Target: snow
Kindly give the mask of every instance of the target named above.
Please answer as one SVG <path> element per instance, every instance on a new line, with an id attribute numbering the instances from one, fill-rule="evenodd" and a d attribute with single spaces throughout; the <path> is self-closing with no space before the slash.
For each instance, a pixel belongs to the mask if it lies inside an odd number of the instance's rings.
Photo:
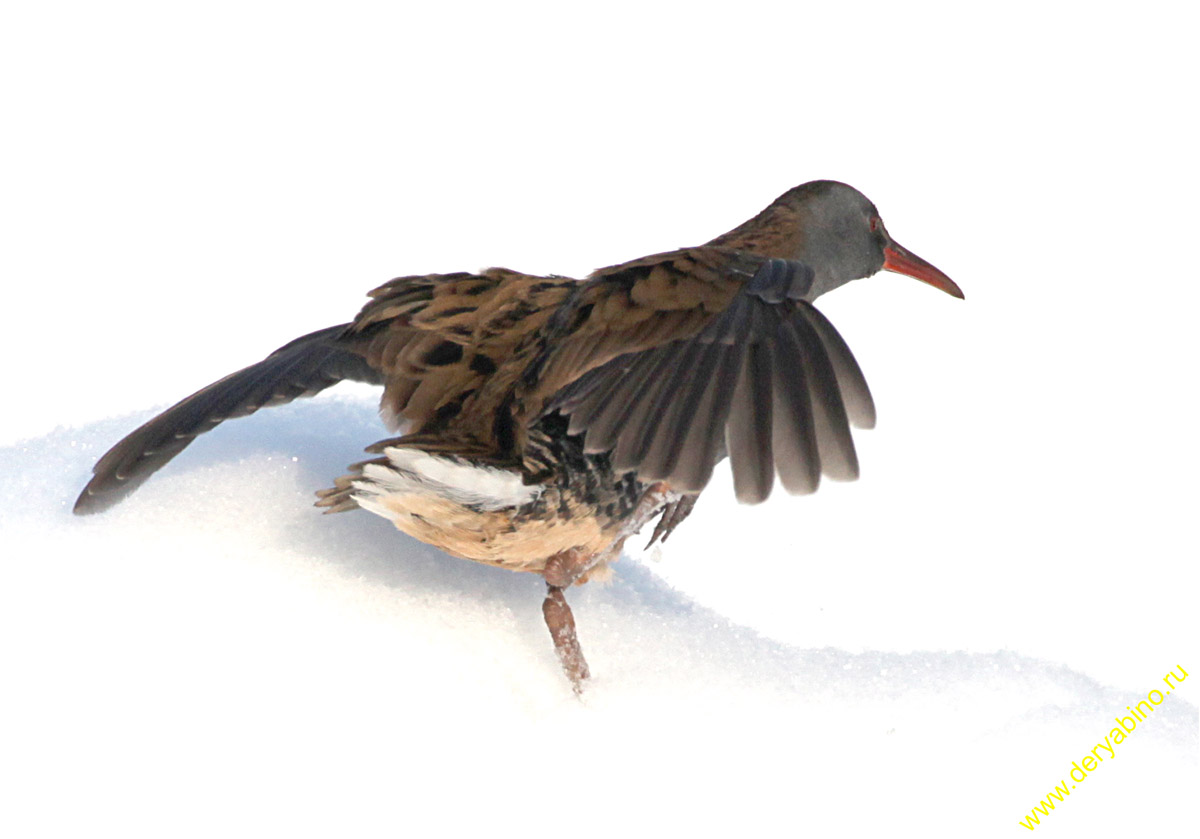
<path id="1" fill-rule="evenodd" d="M 633 14 L 501 7 L 486 13 L 378 9 L 341 17 L 252 2 L 198 13 L 124 3 L 14 8 L 0 30 L 6 116 L 0 197 L 0 353 L 7 360 L 0 426 L 0 836 L 527 835 L 1026 835 L 1018 823 L 1172 669 L 1200 672 L 1194 603 L 1197 446 L 1194 424 L 1197 190 L 1188 26 L 1039 6 L 1036 14 L 855 4 L 681 16 L 645 3 Z M 98 455 L 155 411 L 303 333 L 351 318 L 368 289 L 398 274 L 498 266 L 570 274 L 709 238 L 748 217 L 785 189 L 813 177 L 846 180 L 873 198 L 895 238 L 961 284 L 965 302 L 892 274 L 849 285 L 818 301 L 860 360 L 879 407 L 878 428 L 857 434 L 862 479 L 739 508 L 725 470 L 659 554 L 623 556 L 612 582 L 569 592 L 594 678 L 579 701 L 562 676 L 540 615 L 540 580 L 445 557 L 366 512 L 322 516 L 310 502 L 386 432 L 369 389 L 348 387 L 220 426 L 111 512 L 80 519 L 68 511 Z M 1198 771 L 1200 681 L 1184 681 L 1036 830 L 1057 836 L 1151 835 L 1192 822 Z"/>
<path id="2" fill-rule="evenodd" d="M 1117 685 L 1055 660 L 1064 631 L 1083 660 L 1094 640 L 1063 627 L 1044 639 L 1039 618 L 1007 605 L 1003 645 L 980 638 L 992 618 L 976 572 L 933 584 L 939 596 L 923 602 L 933 569 L 910 556 L 895 587 L 871 555 L 892 561 L 876 538 L 845 552 L 834 571 L 818 560 L 809 585 L 797 585 L 786 569 L 796 561 L 784 535 L 817 499 L 784 499 L 754 510 L 754 548 L 730 549 L 716 514 L 740 514 L 723 486 L 668 543 L 658 564 L 625 556 L 613 582 L 570 592 L 594 678 L 581 702 L 570 695 L 540 617 L 540 580 L 444 557 L 364 512 L 323 516 L 309 506 L 311 494 L 357 455 L 356 444 L 382 432 L 370 401 L 354 393 L 277 408 L 225 426 L 203 438 L 128 501 L 101 517 L 73 518 L 68 507 L 96 454 L 145 414 L 50 433 L 3 449 L 5 557 L 1 607 L 5 644 L 7 791 L 30 822 L 54 836 L 77 833 L 98 822 L 120 823 L 135 833 L 189 832 L 381 833 L 392 823 L 454 833 L 521 821 L 536 836 L 587 813 L 584 836 L 626 826 L 633 812 L 645 830 L 778 831 L 782 819 L 823 829 L 892 831 L 898 825 L 1011 824 L 1041 798 L 1172 667 L 1181 637 L 1142 634 L 1157 605 L 1127 606 L 1111 616 L 1123 633 L 1137 632 L 1144 654 Z M 1179 818 L 1195 783 L 1196 702 L 1186 682 L 1050 820 L 1082 830 L 1144 825 L 1147 812 Z M 719 585 L 735 587 L 743 574 L 756 582 L 732 609 L 761 617 L 760 623 L 731 621 L 701 595 Z M 874 598 L 883 587 L 905 614 L 935 610 L 911 625 Z M 981 602 L 973 620 L 952 601 Z M 789 586 L 787 605 L 763 590 Z"/>

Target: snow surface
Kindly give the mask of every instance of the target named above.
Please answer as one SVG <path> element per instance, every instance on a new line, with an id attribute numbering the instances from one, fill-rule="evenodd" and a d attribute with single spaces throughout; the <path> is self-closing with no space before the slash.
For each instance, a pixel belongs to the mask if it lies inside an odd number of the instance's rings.
<path id="1" fill-rule="evenodd" d="M 308 502 L 380 430 L 371 402 L 355 394 L 294 404 L 226 425 L 197 442 L 165 472 L 108 515 L 74 519 L 68 508 L 94 457 L 145 414 L 51 433 L 1 450 L 4 555 L 0 608 L 4 626 L 6 792 L 41 833 L 82 835 L 95 823 L 120 823 L 136 834 L 380 834 L 390 822 L 426 831 L 486 830 L 496 823 L 524 823 L 530 835 L 548 835 L 588 814 L 582 835 L 629 828 L 635 813 L 640 831 L 791 833 L 804 825 L 888 834 L 955 824 L 1012 825 L 1111 728 L 1114 714 L 1141 699 L 1177 661 L 1150 647 L 1129 684 L 1117 687 L 1039 654 L 1050 647 L 1019 608 L 1006 608 L 1007 649 L 965 643 L 980 630 L 954 608 L 922 616 L 941 627 L 927 646 L 911 649 L 903 620 L 881 616 L 861 593 L 884 583 L 873 563 L 848 557 L 783 608 L 771 597 L 756 606 L 765 627 L 791 623 L 793 639 L 812 632 L 817 644 L 783 641 L 731 619 L 665 581 L 696 560 L 719 584 L 744 573 L 771 589 L 775 570 L 793 561 L 784 532 L 804 515 L 805 500 L 788 499 L 754 510 L 758 530 L 731 553 L 716 515 L 733 509 L 730 492 L 716 493 L 668 544 L 657 566 L 624 557 L 612 583 L 573 590 L 571 598 L 595 677 L 581 702 L 570 695 L 540 617 L 540 580 L 445 557 L 365 513 L 320 516 Z M 1196 705 L 1191 683 L 1166 702 L 1050 820 L 1081 830 L 1133 829 L 1148 819 L 1182 818 L 1195 790 Z M 1139 631 L 1155 607 L 1139 606 L 1112 615 L 1129 631 Z M 969 579 L 935 582 L 940 598 L 960 601 L 976 584 Z M 917 563 L 904 572 L 916 588 L 929 570 Z M 898 583 L 889 597 L 904 602 L 913 592 Z M 841 625 L 864 625 L 835 644 Z"/>
<path id="2" fill-rule="evenodd" d="M 766 3 L 678 7 L 668 4 L 354 4 L 326 7 L 251 1 L 199 5 L 119 2 L 8 4 L 0 22 L 0 86 L 0 355 L 5 361 L 0 431 L 0 836 L 645 836 L 1026 836 L 1018 821 L 1173 667 L 1192 676 L 1036 829 L 1049 836 L 1186 835 L 1196 816 L 1200 650 L 1196 613 L 1196 419 L 1198 178 L 1191 6 L 1151 3 L 1123 13 L 1078 4 Z M 158 409 L 306 332 L 351 318 L 368 289 L 398 274 L 505 267 L 569 274 L 708 239 L 749 217 L 786 188 L 817 177 L 845 180 L 871 196 L 896 239 L 959 282 L 965 302 L 892 274 L 849 285 L 818 301 L 860 360 L 880 409 L 878 428 L 857 435 L 862 480 L 739 508 L 723 471 L 660 556 L 622 558 L 613 583 L 569 592 L 594 677 L 582 702 L 571 696 L 541 621 L 539 580 L 444 557 L 367 513 L 320 516 L 312 498 L 385 434 L 368 393 L 350 387 L 221 426 L 111 512 L 80 520 L 68 511 L 97 456 Z"/>

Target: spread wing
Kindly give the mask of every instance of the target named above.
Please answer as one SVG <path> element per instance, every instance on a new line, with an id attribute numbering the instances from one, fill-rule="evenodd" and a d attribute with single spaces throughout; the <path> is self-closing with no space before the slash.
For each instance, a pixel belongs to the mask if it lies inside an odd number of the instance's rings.
<path id="1" fill-rule="evenodd" d="M 124 437 L 94 465 L 93 476 L 75 504 L 76 514 L 101 512 L 122 500 L 199 436 L 226 420 L 251 414 L 260 408 L 312 395 L 345 379 L 386 386 L 380 410 L 389 425 L 432 431 L 454 416 L 505 359 L 515 343 L 542 324 L 577 281 L 526 276 L 499 268 L 480 273 L 400 277 L 378 288 L 353 322 L 324 329 L 294 340 L 263 359 L 192 394 Z"/>
<path id="2" fill-rule="evenodd" d="M 667 481 L 678 491 L 699 492 L 707 483 L 717 462 L 730 455 L 738 499 L 751 504 L 768 497 L 776 474 L 789 493 L 813 492 L 822 474 L 841 481 L 856 478 L 859 469 L 849 426 L 872 427 L 875 409 L 863 375 L 844 341 L 825 317 L 804 299 L 812 283 L 812 270 L 800 263 L 714 248 L 699 248 L 667 254 L 597 272 L 558 315 L 536 370 L 532 390 L 542 416 L 556 410 L 570 417 L 570 433 L 584 433 L 587 452 L 610 452 L 615 470 L 636 472 L 641 481 Z"/>
<path id="3" fill-rule="evenodd" d="M 227 419 L 249 415 L 264 406 L 284 404 L 302 396 L 310 396 L 344 379 L 381 383 L 381 377 L 360 357 L 339 344 L 339 337 L 347 327 L 346 323 L 303 336 L 278 349 L 263 360 L 230 375 L 189 396 L 130 433 L 99 459 L 93 468 L 93 476 L 77 500 L 73 511 L 79 515 L 103 511 L 124 499 L 200 435 Z"/>

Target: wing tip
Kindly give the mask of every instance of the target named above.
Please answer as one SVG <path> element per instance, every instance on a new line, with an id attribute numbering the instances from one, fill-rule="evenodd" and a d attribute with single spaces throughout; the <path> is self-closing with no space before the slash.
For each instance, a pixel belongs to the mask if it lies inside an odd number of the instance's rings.
<path id="1" fill-rule="evenodd" d="M 72 508 L 72 514 L 79 516 L 85 516 L 98 514 L 106 511 L 114 506 L 122 500 L 126 493 L 100 492 L 90 484 L 79 495 Z"/>

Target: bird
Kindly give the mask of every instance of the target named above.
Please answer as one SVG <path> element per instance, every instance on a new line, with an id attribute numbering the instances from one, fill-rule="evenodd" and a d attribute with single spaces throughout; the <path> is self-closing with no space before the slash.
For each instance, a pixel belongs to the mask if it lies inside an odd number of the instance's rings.
<path id="1" fill-rule="evenodd" d="M 846 343 L 813 301 L 844 284 L 886 271 L 910 276 L 962 300 L 963 292 L 947 275 L 893 240 L 872 201 L 845 183 L 820 179 L 789 189 L 752 218 L 704 244 L 646 256 L 595 271 L 582 280 L 557 275 L 537 276 L 506 269 L 397 277 L 376 288 L 353 320 L 301 336 L 260 360 L 197 391 L 134 430 L 101 456 L 74 507 L 75 514 L 98 513 L 121 501 L 199 436 L 222 422 L 317 393 L 345 379 L 382 386 L 380 414 L 390 436 L 367 447 L 369 456 L 317 493 L 317 506 L 330 513 L 359 509 L 384 517 L 402 532 L 460 558 L 544 577 L 543 614 L 560 666 L 577 696 L 590 675 L 565 593 L 571 586 L 606 577 L 628 538 L 655 522 L 649 545 L 665 539 L 689 515 L 720 461 L 729 458 L 737 501 L 754 505 L 768 498 L 776 482 L 792 495 L 813 493 L 822 479 L 854 480 L 860 472 L 850 427 L 873 428 L 876 410 L 863 373 Z"/>

